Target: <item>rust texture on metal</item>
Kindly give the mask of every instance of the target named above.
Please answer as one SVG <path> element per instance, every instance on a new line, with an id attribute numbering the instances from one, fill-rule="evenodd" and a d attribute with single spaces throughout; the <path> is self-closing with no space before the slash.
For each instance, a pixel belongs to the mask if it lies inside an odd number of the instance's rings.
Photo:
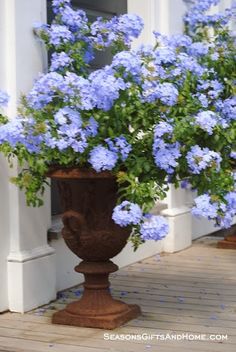
<path id="1" fill-rule="evenodd" d="M 63 211 L 62 218 L 64 226 L 62 232 L 63 237 L 67 245 L 71 251 L 83 260 L 75 269 L 76 271 L 84 274 L 85 277 L 83 297 L 78 301 L 70 304 L 62 311 L 55 313 L 53 317 L 53 323 L 89 327 L 94 327 L 108 329 L 113 329 L 138 316 L 141 312 L 139 306 L 135 305 L 129 305 L 121 301 L 112 298 L 109 288 L 109 274 L 118 270 L 118 267 L 110 259 L 117 255 L 124 247 L 130 234 L 130 228 L 122 228 L 114 223 L 112 219 L 112 212 L 117 200 L 117 185 L 115 177 L 108 172 L 97 174 L 93 171 L 76 169 L 65 170 L 57 170 L 50 172 L 50 177 L 57 179 Z"/>

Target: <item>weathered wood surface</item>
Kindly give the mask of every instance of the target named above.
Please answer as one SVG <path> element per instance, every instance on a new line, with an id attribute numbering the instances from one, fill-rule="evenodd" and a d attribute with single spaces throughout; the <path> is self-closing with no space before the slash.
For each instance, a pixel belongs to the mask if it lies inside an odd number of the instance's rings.
<path id="1" fill-rule="evenodd" d="M 138 303 L 141 307 L 144 315 L 113 331 L 105 331 L 97 329 L 51 325 L 50 318 L 55 311 L 63 308 L 67 303 L 77 299 L 82 290 L 80 286 L 63 292 L 57 301 L 24 315 L 13 313 L 0 314 L 0 352 L 46 352 L 50 351 L 67 352 L 93 352 L 106 351 L 115 352 L 154 351 L 161 352 L 186 351 L 213 352 L 217 351 L 236 352 L 236 251 L 230 250 L 216 249 L 217 238 L 206 237 L 193 243 L 193 247 L 178 253 L 157 255 L 122 269 L 116 274 L 112 275 L 112 292 L 114 296 L 130 303 Z M 145 334 L 149 335 L 164 334 L 207 334 L 221 334 L 228 335 L 227 340 L 219 341 L 190 341 L 186 340 L 176 341 L 162 341 L 155 339 L 138 341 L 104 340 L 104 333 L 113 334 Z"/>

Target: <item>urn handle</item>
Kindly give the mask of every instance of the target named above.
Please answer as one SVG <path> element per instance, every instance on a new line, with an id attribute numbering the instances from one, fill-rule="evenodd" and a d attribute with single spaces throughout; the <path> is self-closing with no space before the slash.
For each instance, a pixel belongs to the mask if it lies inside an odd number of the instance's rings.
<path id="1" fill-rule="evenodd" d="M 79 213 L 73 210 L 68 210 L 70 211 L 67 211 L 63 214 L 62 219 L 64 226 L 62 230 L 62 235 L 66 243 L 70 250 L 76 254 L 77 254 L 77 251 L 80 244 L 80 237 L 83 227 L 85 223 L 83 216 Z"/>

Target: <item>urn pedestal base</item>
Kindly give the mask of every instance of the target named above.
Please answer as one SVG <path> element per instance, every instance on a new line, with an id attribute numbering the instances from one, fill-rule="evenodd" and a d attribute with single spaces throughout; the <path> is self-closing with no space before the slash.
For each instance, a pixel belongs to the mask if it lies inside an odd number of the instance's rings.
<path id="1" fill-rule="evenodd" d="M 226 236 L 224 240 L 218 242 L 217 244 L 217 248 L 226 249 L 236 249 L 236 234 L 232 235 Z"/>
<path id="2" fill-rule="evenodd" d="M 57 324 L 69 325 L 81 327 L 88 327 L 106 329 L 114 329 L 139 316 L 141 313 L 140 307 L 137 305 L 128 305 L 124 303 L 126 309 L 122 312 L 113 314 L 96 316 L 85 316 L 73 314 L 69 313 L 66 309 L 58 312 L 53 315 L 52 323 Z"/>
<path id="3" fill-rule="evenodd" d="M 113 329 L 122 325 L 130 320 L 135 318 L 141 314 L 141 308 L 137 305 L 129 305 L 112 297 L 109 288 L 109 283 L 108 278 L 109 274 L 118 270 L 118 266 L 110 261 L 102 262 L 90 262 L 82 261 L 75 269 L 76 271 L 84 274 L 85 278 L 83 295 L 80 300 L 69 304 L 65 309 L 54 314 L 52 319 L 52 323 L 57 324 L 70 325 L 84 327 L 89 327 L 107 329 Z"/>

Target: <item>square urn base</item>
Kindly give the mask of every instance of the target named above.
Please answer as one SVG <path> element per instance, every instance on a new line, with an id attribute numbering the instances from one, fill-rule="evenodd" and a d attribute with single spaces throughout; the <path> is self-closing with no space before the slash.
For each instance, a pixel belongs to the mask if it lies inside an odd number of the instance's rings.
<path id="1" fill-rule="evenodd" d="M 85 316 L 73 314 L 66 311 L 65 309 L 54 314 L 52 318 L 52 323 L 54 324 L 73 325 L 71 326 L 86 327 L 106 329 L 114 329 L 137 317 L 141 314 L 141 308 L 137 305 L 127 305 L 127 310 L 120 313 L 111 314 L 107 315 L 99 316 Z"/>

